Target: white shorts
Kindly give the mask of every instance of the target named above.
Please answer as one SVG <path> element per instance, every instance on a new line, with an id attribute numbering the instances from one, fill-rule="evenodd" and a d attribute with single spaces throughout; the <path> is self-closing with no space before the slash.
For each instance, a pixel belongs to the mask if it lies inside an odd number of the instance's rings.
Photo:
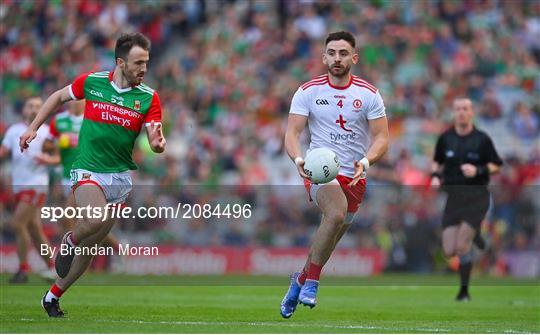
<path id="1" fill-rule="evenodd" d="M 71 180 L 72 190 L 74 191 L 78 186 L 86 184 L 93 184 L 99 186 L 104 193 L 107 203 L 112 203 L 117 204 L 124 203 L 132 189 L 132 182 L 131 177 L 128 171 L 116 173 L 97 173 L 82 169 L 71 170 Z"/>

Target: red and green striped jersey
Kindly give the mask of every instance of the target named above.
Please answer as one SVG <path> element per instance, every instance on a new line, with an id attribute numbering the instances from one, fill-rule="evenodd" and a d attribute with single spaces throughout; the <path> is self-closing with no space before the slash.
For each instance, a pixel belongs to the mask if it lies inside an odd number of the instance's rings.
<path id="1" fill-rule="evenodd" d="M 156 91 L 143 84 L 126 88 L 119 88 L 113 81 L 113 72 L 105 71 L 84 74 L 77 77 L 69 87 L 71 98 L 76 99 L 86 99 L 83 123 L 79 135 L 79 154 L 73 165 L 73 169 L 85 169 L 93 172 L 110 173 L 138 169 L 132 158 L 132 153 L 135 141 L 143 125 L 149 126 L 151 122 L 160 123 L 162 114 L 160 100 Z"/>
<path id="2" fill-rule="evenodd" d="M 69 179 L 72 166 L 76 159 L 79 152 L 78 147 L 78 138 L 83 120 L 83 115 L 77 116 L 65 111 L 54 116 L 49 128 L 51 137 L 57 142 L 61 159 L 61 163 L 63 168 L 63 177 Z"/>

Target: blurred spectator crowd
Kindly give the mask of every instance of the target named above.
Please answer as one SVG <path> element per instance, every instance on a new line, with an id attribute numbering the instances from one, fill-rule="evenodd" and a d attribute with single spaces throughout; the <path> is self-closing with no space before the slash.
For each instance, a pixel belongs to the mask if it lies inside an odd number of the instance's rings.
<path id="1" fill-rule="evenodd" d="M 162 0 L 158 1 L 21 1 L 5 0 L 0 5 L 0 35 L 1 107 L 0 134 L 19 117 L 24 98 L 34 95 L 46 96 L 67 84 L 79 73 L 114 68 L 113 43 L 122 31 L 141 31 L 153 42 L 148 84 L 159 92 L 164 109 L 164 123 L 168 144 L 165 155 L 153 155 L 143 139 L 133 153 L 140 168 L 134 175 L 135 185 L 148 185 L 161 191 L 132 193 L 131 205 L 149 203 L 174 203 L 182 199 L 215 201 L 220 196 L 207 190 L 218 186 L 228 198 L 253 203 L 257 209 L 255 224 L 217 225 L 194 221 L 187 223 L 120 224 L 119 234 L 143 243 L 156 241 L 194 245 L 247 245 L 306 246 L 319 221 L 316 210 L 308 204 L 295 168 L 283 152 L 283 141 L 290 99 L 300 84 L 325 72 L 321 59 L 325 35 L 330 31 L 347 30 L 356 35 L 360 62 L 352 71 L 379 88 L 385 102 L 392 139 L 390 153 L 370 170 L 368 195 L 355 224 L 342 243 L 343 247 L 371 246 L 386 249 L 391 269 L 430 271 L 440 255 L 439 241 L 442 197 L 427 188 L 435 138 L 451 123 L 451 99 L 465 94 L 475 101 L 478 127 L 490 134 L 506 163 L 501 174 L 493 179 L 493 207 L 483 228 L 495 250 L 538 250 L 540 246 L 539 211 L 540 149 L 540 1 L 381 1 L 289 1 Z M 2 173 L 2 205 L 11 208 L 7 175 Z M 4 240 L 10 238 L 8 227 L 3 222 Z M 498 262 L 493 255 L 486 268 Z M 51 202 L 62 192 L 52 192 Z M 200 191 L 187 192 L 196 184 Z"/>

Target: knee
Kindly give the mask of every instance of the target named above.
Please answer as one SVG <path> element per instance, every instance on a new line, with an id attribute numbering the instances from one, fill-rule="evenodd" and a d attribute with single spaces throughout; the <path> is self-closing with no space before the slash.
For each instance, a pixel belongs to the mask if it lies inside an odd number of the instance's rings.
<path id="1" fill-rule="evenodd" d="M 79 238 L 86 237 L 84 236 L 92 235 L 97 233 L 102 229 L 103 223 L 100 219 L 96 218 L 86 218 L 81 221 L 79 221 L 74 230 L 75 235 Z"/>
<path id="2" fill-rule="evenodd" d="M 341 226 L 345 223 L 346 213 L 343 211 L 335 210 L 337 211 L 331 211 L 326 214 L 325 214 L 328 223 L 337 228 L 341 228 Z"/>
<path id="3" fill-rule="evenodd" d="M 104 240 L 106 237 L 110 232 L 112 228 L 112 224 L 109 222 L 105 223 L 100 227 L 100 228 L 98 232 L 96 232 L 96 236 L 98 237 L 100 241 Z"/>

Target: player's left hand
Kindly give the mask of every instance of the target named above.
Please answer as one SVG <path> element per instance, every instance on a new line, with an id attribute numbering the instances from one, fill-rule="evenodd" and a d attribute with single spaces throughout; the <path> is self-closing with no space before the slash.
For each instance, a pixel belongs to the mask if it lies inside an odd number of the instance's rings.
<path id="1" fill-rule="evenodd" d="M 460 168 L 465 177 L 470 178 L 472 178 L 476 176 L 477 174 L 477 170 L 476 166 L 468 163 L 466 164 L 462 164 Z"/>
<path id="2" fill-rule="evenodd" d="M 151 142 L 150 144 L 152 148 L 153 148 L 155 152 L 163 152 L 165 148 L 166 142 L 166 140 L 163 135 L 162 131 L 162 127 L 161 123 L 156 123 L 152 121 L 150 126 Z"/>
<path id="3" fill-rule="evenodd" d="M 364 167 L 362 163 L 360 163 L 360 161 L 355 160 L 354 163 L 355 172 L 352 181 L 347 185 L 350 186 L 355 186 L 361 179 L 365 179 L 366 177 L 366 172 L 364 171 Z"/>

